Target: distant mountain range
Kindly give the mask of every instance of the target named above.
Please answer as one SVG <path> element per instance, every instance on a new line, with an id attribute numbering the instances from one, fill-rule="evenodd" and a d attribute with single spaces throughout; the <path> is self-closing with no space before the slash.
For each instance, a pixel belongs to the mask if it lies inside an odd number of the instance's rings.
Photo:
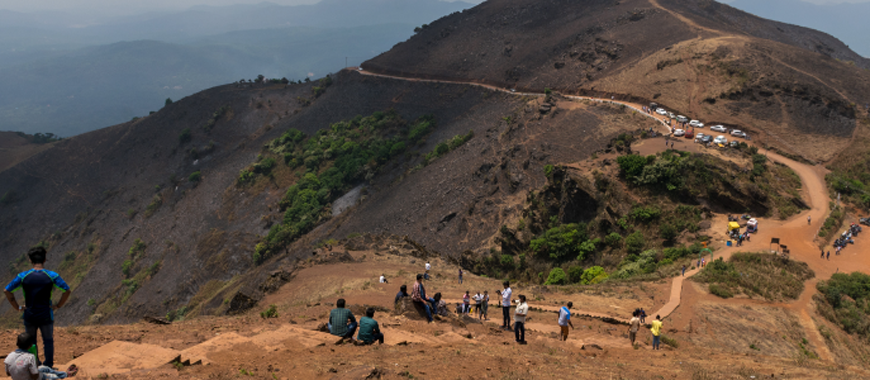
<path id="1" fill-rule="evenodd" d="M 177 13 L 152 13 L 104 21 L 82 20 L 66 14 L 28 14 L 0 11 L 0 67 L 6 79 L 0 83 L 0 130 L 23 131 L 29 133 L 48 132 L 63 136 L 70 136 L 129 120 L 160 108 L 166 98 L 177 99 L 213 86 L 262 75 L 299 81 L 309 75 L 322 76 L 350 64 L 357 64 L 384 51 L 413 34 L 414 27 L 471 6 L 467 3 L 432 0 L 326 0 L 314 5 L 282 6 L 270 3 L 221 7 L 201 6 Z"/>
<path id="2" fill-rule="evenodd" d="M 865 57 L 870 57 L 870 23 L 867 19 L 870 14 L 870 2 L 860 3 L 848 3 L 819 5 L 800 0 L 766 0 L 762 1 L 750 0 L 737 0 L 727 3 L 734 7 L 761 17 L 815 29 L 831 34 L 846 43 L 851 49 Z"/>

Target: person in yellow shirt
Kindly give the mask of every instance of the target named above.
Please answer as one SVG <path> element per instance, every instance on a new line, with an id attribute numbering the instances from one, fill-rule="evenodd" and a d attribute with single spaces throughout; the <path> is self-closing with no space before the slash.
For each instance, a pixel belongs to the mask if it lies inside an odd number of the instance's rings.
<path id="1" fill-rule="evenodd" d="M 651 330 L 653 337 L 653 350 L 660 350 L 660 338 L 661 330 L 663 326 L 660 315 L 657 315 L 655 320 L 652 321 L 650 330 Z"/>

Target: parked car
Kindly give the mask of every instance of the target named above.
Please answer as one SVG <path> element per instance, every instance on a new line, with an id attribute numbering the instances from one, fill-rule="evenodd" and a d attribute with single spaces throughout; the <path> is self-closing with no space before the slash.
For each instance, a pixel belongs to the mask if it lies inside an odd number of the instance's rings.
<path id="1" fill-rule="evenodd" d="M 694 134 L 695 133 L 691 130 L 687 130 L 685 133 L 684 137 L 689 139 L 693 138 Z"/>
<path id="2" fill-rule="evenodd" d="M 713 143 L 718 144 L 727 144 L 727 142 L 728 142 L 726 137 L 722 135 L 718 135 L 713 141 Z"/>
<path id="3" fill-rule="evenodd" d="M 649 108 L 654 111 L 655 111 L 659 108 L 658 107 L 657 103 L 653 102 L 651 104 L 650 102 Z"/>
<path id="4" fill-rule="evenodd" d="M 672 112 L 668 112 L 668 117 L 671 119 L 675 119 L 676 117 L 676 115 Z"/>
<path id="5" fill-rule="evenodd" d="M 729 144 L 731 148 L 738 148 L 739 146 L 739 142 L 737 141 L 733 141 Z"/>
<path id="6" fill-rule="evenodd" d="M 695 134 L 695 141 L 700 143 L 705 135 L 705 134 L 698 132 L 700 133 Z"/>
<path id="7" fill-rule="evenodd" d="M 704 135 L 702 139 L 702 142 L 706 144 L 712 142 L 713 140 L 713 136 L 711 135 Z"/>
<path id="8" fill-rule="evenodd" d="M 721 125 L 716 125 L 709 128 L 713 131 L 722 132 L 727 132 L 727 128 Z"/>
<path id="9" fill-rule="evenodd" d="M 667 115 L 667 111 L 663 108 L 658 108 L 654 111 L 660 115 L 664 116 Z"/>
<path id="10" fill-rule="evenodd" d="M 682 115 L 678 115 L 676 118 L 677 122 L 684 123 L 688 122 L 688 118 L 687 117 Z"/>
<path id="11" fill-rule="evenodd" d="M 673 133 L 673 135 L 679 137 L 684 135 L 685 133 L 685 131 L 681 129 L 675 129 Z"/>
<path id="12" fill-rule="evenodd" d="M 695 128 L 703 128 L 704 124 L 702 123 L 698 120 L 691 120 L 689 123 L 689 125 Z"/>
<path id="13" fill-rule="evenodd" d="M 733 136 L 735 136 L 745 138 L 746 136 L 747 135 L 743 132 L 735 129 L 736 130 L 732 130 L 730 134 Z"/>

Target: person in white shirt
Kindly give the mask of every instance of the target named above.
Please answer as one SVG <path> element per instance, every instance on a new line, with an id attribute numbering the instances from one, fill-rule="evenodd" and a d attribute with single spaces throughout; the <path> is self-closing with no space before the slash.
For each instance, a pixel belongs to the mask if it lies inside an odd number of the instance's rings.
<path id="1" fill-rule="evenodd" d="M 570 325 L 571 328 L 574 329 L 573 323 L 570 320 L 570 309 L 573 305 L 573 302 L 568 302 L 567 305 L 562 307 L 559 312 L 559 316 L 558 323 L 560 327 L 561 331 L 560 341 L 566 341 L 569 333 L 568 326 Z"/>
<path id="2" fill-rule="evenodd" d="M 638 317 L 639 311 L 635 310 L 632 315 L 633 315 L 630 321 L 629 328 L 629 336 L 632 346 L 635 346 L 636 335 L 639 329 L 640 323 L 640 318 Z"/>
<path id="3" fill-rule="evenodd" d="M 386 279 L 384 274 L 383 273 L 380 277 L 379 281 L 380 283 L 384 283 L 384 284 L 388 283 L 387 279 Z"/>
<path id="4" fill-rule="evenodd" d="M 524 325 L 526 318 L 528 314 L 529 307 L 526 302 L 526 298 L 523 294 L 518 296 L 519 299 L 517 307 L 515 311 L 514 326 L 514 330 L 515 334 L 516 342 L 523 345 L 527 344 L 525 340 L 525 330 Z"/>
<path id="5" fill-rule="evenodd" d="M 510 330 L 510 314 L 512 291 L 509 282 L 505 281 L 503 284 L 504 288 L 502 291 L 497 291 L 501 296 L 502 300 L 501 304 L 503 312 L 503 326 L 500 327 L 506 330 Z"/>
<path id="6" fill-rule="evenodd" d="M 475 311 L 477 314 L 479 319 L 482 318 L 481 303 L 483 297 L 482 296 L 478 291 L 473 297 L 472 295 L 472 300 L 475 302 L 474 307 Z"/>

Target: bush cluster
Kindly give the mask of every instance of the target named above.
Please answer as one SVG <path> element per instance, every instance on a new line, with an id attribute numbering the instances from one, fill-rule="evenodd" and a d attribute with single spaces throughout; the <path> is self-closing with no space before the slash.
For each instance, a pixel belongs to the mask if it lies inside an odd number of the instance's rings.
<path id="1" fill-rule="evenodd" d="M 815 298 L 823 304 L 819 311 L 822 315 L 832 322 L 838 325 L 850 334 L 857 334 L 865 339 L 870 339 L 870 275 L 858 272 L 848 273 L 835 273 L 828 281 L 820 281 L 816 286 L 821 295 Z"/>
<path id="2" fill-rule="evenodd" d="M 693 280 L 708 284 L 711 293 L 724 298 L 730 297 L 737 294 L 745 294 L 749 296 L 758 296 L 770 300 L 798 299 L 804 288 L 804 282 L 815 276 L 806 263 L 783 259 L 775 255 L 766 253 L 740 253 L 733 254 L 729 261 L 724 261 L 720 258 L 709 263 Z"/>
<path id="3" fill-rule="evenodd" d="M 601 242 L 599 238 L 590 239 L 587 229 L 587 225 L 583 223 L 574 223 L 570 224 L 564 224 L 547 230 L 543 235 L 531 240 L 530 244 L 530 248 L 534 253 L 547 254 L 551 261 L 562 262 L 574 259 L 581 261 L 588 255 L 596 251 L 596 245 Z"/>

